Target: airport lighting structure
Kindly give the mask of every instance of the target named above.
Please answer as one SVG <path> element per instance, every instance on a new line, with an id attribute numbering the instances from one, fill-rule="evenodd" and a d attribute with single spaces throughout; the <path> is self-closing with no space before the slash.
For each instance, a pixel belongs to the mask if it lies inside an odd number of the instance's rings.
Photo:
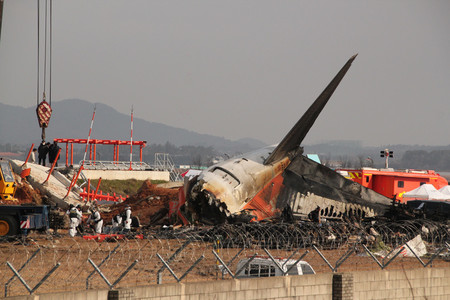
<path id="1" fill-rule="evenodd" d="M 380 151 L 380 157 L 385 157 L 385 168 L 388 169 L 389 167 L 389 157 L 393 157 L 393 151 L 390 151 L 390 150 L 386 148 L 385 150 Z"/>

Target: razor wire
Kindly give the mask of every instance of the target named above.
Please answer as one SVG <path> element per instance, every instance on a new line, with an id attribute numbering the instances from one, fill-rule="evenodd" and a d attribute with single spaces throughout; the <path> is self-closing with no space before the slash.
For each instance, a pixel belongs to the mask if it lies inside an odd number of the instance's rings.
<path id="1" fill-rule="evenodd" d="M 302 222 L 293 224 L 285 223 L 226 224 L 212 227 L 148 228 L 142 231 L 140 235 L 129 235 L 126 239 L 111 238 L 102 242 L 70 236 L 33 233 L 26 237 L 0 239 L 0 295 L 23 295 L 36 293 L 124 287 L 184 281 L 199 281 L 229 279 L 235 274 L 238 260 L 255 256 L 266 256 L 277 258 L 301 259 L 310 263 L 316 273 L 356 271 L 397 268 L 450 267 L 450 242 L 448 225 L 422 220 L 397 222 L 370 222 L 354 224 L 329 222 L 321 224 Z M 426 256 L 415 255 L 408 258 L 403 255 L 406 248 L 415 249 L 405 244 L 418 236 L 422 238 L 428 252 Z M 24 285 L 8 264 L 18 272 L 29 288 Z"/>

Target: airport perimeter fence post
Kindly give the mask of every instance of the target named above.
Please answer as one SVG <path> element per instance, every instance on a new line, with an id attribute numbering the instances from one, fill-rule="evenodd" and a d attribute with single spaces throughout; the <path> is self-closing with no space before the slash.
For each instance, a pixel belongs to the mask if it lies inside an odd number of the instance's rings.
<path id="1" fill-rule="evenodd" d="M 93 266 L 96 272 L 100 275 L 107 285 L 108 285 L 109 289 L 113 289 L 129 272 L 138 262 L 138 260 L 136 260 L 123 272 L 113 284 L 111 284 L 107 278 L 101 271 L 97 265 L 89 258 L 88 259 L 89 263 Z"/>
<path id="2" fill-rule="evenodd" d="M 60 265 L 59 261 L 42 279 L 40 281 L 32 290 L 30 294 L 31 294 L 39 288 L 51 275 Z"/>
<path id="3" fill-rule="evenodd" d="M 379 266 L 382 270 L 383 268 L 383 266 L 378 260 L 372 253 L 365 245 L 362 245 L 363 247 L 366 251 L 371 257 Z"/>
<path id="4" fill-rule="evenodd" d="M 116 244 L 118 245 L 102 260 L 98 266 L 99 269 L 112 255 L 113 255 L 120 246 L 120 244 Z M 95 270 L 94 270 L 87 276 L 86 281 L 86 290 L 90 289 L 89 288 L 89 281 L 91 277 L 95 274 Z"/>
<path id="5" fill-rule="evenodd" d="M 284 275 L 288 274 L 292 268 L 293 269 L 309 252 L 309 250 L 306 250 L 304 254 L 300 256 L 300 258 L 296 260 L 296 262 L 289 267 L 286 271 Z M 286 261 L 283 265 L 283 268 L 287 263 L 299 250 L 298 248 Z"/>
<path id="6" fill-rule="evenodd" d="M 19 272 L 23 270 L 30 261 L 40 252 L 41 248 L 38 248 L 19 269 L 17 272 L 19 273 Z M 14 275 L 9 279 L 5 285 L 5 297 L 7 297 L 8 290 L 8 286 L 17 275 L 14 272 Z"/>
<path id="7" fill-rule="evenodd" d="M 173 261 L 179 253 L 181 253 L 182 250 L 191 243 L 191 240 L 187 240 L 181 247 L 177 249 L 167 261 L 167 263 L 169 263 Z M 157 284 L 161 284 L 162 282 L 162 273 L 165 267 L 163 265 L 157 272 Z"/>
<path id="8" fill-rule="evenodd" d="M 157 257 L 161 260 L 165 268 L 167 268 L 174 278 L 179 282 L 179 279 L 174 272 L 170 267 L 167 262 L 165 262 L 163 258 L 157 253 Z M 161 284 L 162 282 L 162 277 L 161 279 L 158 275 L 158 284 Z M 157 274 L 159 275 L 162 273 L 160 272 Z"/>
<path id="9" fill-rule="evenodd" d="M 246 269 L 258 254 L 256 252 L 241 268 L 236 270 L 235 277 L 239 275 L 242 271 Z"/>
<path id="10" fill-rule="evenodd" d="M 116 281 L 112 284 L 111 289 L 115 287 L 131 270 L 138 262 L 138 260 L 135 260 L 124 272 L 120 275 Z"/>
<path id="11" fill-rule="evenodd" d="M 386 258 L 390 256 L 394 251 L 398 250 L 393 257 L 392 256 L 386 264 L 385 264 L 383 258 L 383 263 L 380 263 L 378 260 L 365 245 L 362 245 L 366 251 L 372 258 L 380 267 L 382 270 L 388 266 L 405 248 L 406 247 L 402 247 L 399 249 L 395 249 L 388 253 L 385 257 Z"/>
<path id="12" fill-rule="evenodd" d="M 266 248 L 263 248 L 263 249 L 269 257 L 277 267 L 283 275 L 284 277 L 284 272 L 281 265 L 279 264 L 271 254 Z"/>
<path id="13" fill-rule="evenodd" d="M 227 264 L 224 262 L 223 261 L 217 253 L 213 250 L 212 249 L 212 253 L 216 256 L 217 259 L 225 269 L 227 273 L 231 275 L 233 279 L 235 278 L 234 274 L 232 272 L 229 268 Z M 222 271 L 222 280 L 224 277 L 224 271 Z"/>
<path id="14" fill-rule="evenodd" d="M 194 263 L 180 278 L 178 282 L 179 282 L 185 278 L 192 270 L 198 263 L 200 263 L 201 260 L 204 259 L 204 255 L 203 255 L 197 259 Z"/>
<path id="15" fill-rule="evenodd" d="M 384 260 L 389 257 L 389 255 L 393 253 L 396 249 L 392 250 L 383 260 L 383 269 L 389 265 L 405 248 L 406 247 L 402 247 L 397 251 L 399 252 L 396 252 L 394 256 L 389 259 L 387 263 L 384 263 Z"/>
<path id="16" fill-rule="evenodd" d="M 356 250 L 356 246 L 354 244 L 353 248 L 349 249 L 350 250 L 339 259 L 338 260 L 335 264 L 335 266 L 336 272 L 337 270 L 342 263 L 348 259 L 352 253 Z"/>
<path id="17" fill-rule="evenodd" d="M 297 265 L 309 252 L 308 250 L 293 264 L 285 271 L 287 272 L 283 271 L 283 269 L 284 265 L 300 250 L 298 249 L 292 254 L 291 255 L 281 267 L 279 264 L 271 254 L 265 247 L 264 249 L 263 249 L 273 262 L 279 269 L 283 275 L 284 276 L 286 276 L 289 272 L 292 269 L 297 266 Z"/>
<path id="18" fill-rule="evenodd" d="M 99 274 L 109 287 L 111 287 L 111 283 L 109 281 L 106 277 L 90 258 L 88 258 L 89 264 L 90 262 L 93 267 L 94 267 L 95 271 L 97 271 Z"/>
<path id="19" fill-rule="evenodd" d="M 222 280 L 224 277 L 225 272 L 226 272 L 234 279 L 237 274 L 238 274 L 249 265 L 252 260 L 258 255 L 256 254 L 254 254 L 245 265 L 235 272 L 237 273 L 235 275 L 228 266 L 229 265 L 233 262 L 235 258 L 237 258 L 240 253 L 245 249 L 243 247 L 228 263 L 227 265 L 214 250 L 212 252 L 221 264 L 225 270 L 221 269 L 222 275 Z"/>
<path id="20" fill-rule="evenodd" d="M 282 265 L 284 266 L 291 258 L 292 260 L 292 258 L 295 254 L 299 252 L 300 248 L 299 248 L 293 252 L 286 260 L 285 264 Z M 308 249 L 307 252 L 309 253 Z"/>
<path id="21" fill-rule="evenodd" d="M 198 259 L 194 263 L 179 279 L 177 276 L 174 272 L 170 267 L 168 263 L 157 253 L 157 257 L 161 260 L 164 265 L 165 268 L 167 268 L 174 278 L 179 282 L 184 279 L 191 270 L 204 258 L 204 255 L 203 255 Z M 160 282 L 160 279 L 162 278 L 158 277 L 158 284 L 162 284 Z"/>
<path id="22" fill-rule="evenodd" d="M 405 246 L 406 245 L 416 258 L 423 266 L 424 267 L 426 267 L 431 264 L 436 257 L 447 247 L 445 246 L 441 247 L 436 253 L 435 252 L 426 264 L 425 264 L 412 248 L 406 242 Z"/>
<path id="23" fill-rule="evenodd" d="M 342 256 L 336 261 L 335 266 L 335 267 L 332 266 L 325 257 L 319 250 L 315 245 L 312 245 L 313 248 L 331 269 L 333 273 L 337 272 L 338 269 L 341 264 L 350 257 L 351 254 L 355 251 L 356 247 L 355 245 L 350 249 Z"/>
<path id="24" fill-rule="evenodd" d="M 216 252 L 213 251 L 213 253 L 225 269 L 226 270 L 222 269 L 221 271 L 222 275 L 222 281 L 224 278 L 225 272 L 227 272 L 231 274 L 233 273 L 230 273 L 230 268 L 229 270 L 228 265 L 231 265 L 236 258 L 240 255 L 245 248 L 241 248 L 237 254 L 233 256 L 234 257 L 230 260 L 229 260 L 227 264 L 225 264 Z M 234 278 L 234 275 L 231 276 Z M 220 267 L 219 268 L 220 270 Z"/>
<path id="25" fill-rule="evenodd" d="M 325 262 L 334 273 L 335 271 L 334 269 L 328 261 L 318 249 L 315 245 L 312 245 L 312 247 L 319 255 Z"/>
<path id="26" fill-rule="evenodd" d="M 59 261 L 42 279 L 37 283 L 35 287 L 31 289 L 25 280 L 15 268 L 7 261 L 6 263 L 7 265 L 19 279 L 24 286 L 28 291 L 30 294 L 30 295 L 36 291 L 51 275 L 60 265 Z"/>

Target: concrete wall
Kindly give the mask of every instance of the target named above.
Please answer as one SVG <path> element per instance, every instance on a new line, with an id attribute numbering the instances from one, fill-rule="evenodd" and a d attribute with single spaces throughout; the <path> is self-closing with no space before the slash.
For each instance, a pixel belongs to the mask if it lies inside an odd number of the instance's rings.
<path id="1" fill-rule="evenodd" d="M 373 299 L 387 299 L 385 298 L 396 299 L 450 299 L 450 268 L 421 268 L 417 269 L 367 272 L 353 272 L 354 300 Z"/>
<path id="2" fill-rule="evenodd" d="M 225 280 L 201 282 L 175 283 L 126 288 L 110 291 L 102 290 L 47 294 L 33 296 L 11 297 L 11 299 L 22 300 L 88 300 L 92 299 L 117 300 L 151 300 L 155 299 L 168 300 L 201 300 L 212 299 L 221 300 L 236 299 L 249 300 L 270 299 L 289 300 L 300 299 L 311 300 L 390 299 L 425 299 L 429 300 L 440 299 L 450 299 L 450 268 L 420 268 L 411 270 L 397 270 L 389 271 L 385 270 L 360 272 L 334 273 L 312 275 L 248 279 Z"/>
<path id="3" fill-rule="evenodd" d="M 248 300 L 271 299 L 285 300 L 292 299 L 301 299 L 327 300 L 331 299 L 332 287 L 331 281 L 333 274 L 327 274 L 296 276 L 278 277 L 255 279 L 245 279 L 201 282 L 197 282 L 182 284 L 167 284 L 149 287 L 139 287 L 111 292 L 108 300 L 149 300 L 153 299 L 170 300 L 205 300 L 209 299 L 224 300 L 237 299 Z"/>
<path id="4" fill-rule="evenodd" d="M 24 296 L 8 297 L 5 299 L 20 300 L 95 300 L 99 300 L 108 299 L 109 290 L 88 290 L 90 291 L 68 292 L 54 293 L 48 294 L 34 295 Z"/>
<path id="5" fill-rule="evenodd" d="M 130 179 L 143 180 L 155 180 L 170 181 L 170 173 L 167 171 L 143 171 L 113 170 L 83 170 L 83 174 L 89 179 L 96 179 L 100 178 L 107 180 L 126 180 Z"/>

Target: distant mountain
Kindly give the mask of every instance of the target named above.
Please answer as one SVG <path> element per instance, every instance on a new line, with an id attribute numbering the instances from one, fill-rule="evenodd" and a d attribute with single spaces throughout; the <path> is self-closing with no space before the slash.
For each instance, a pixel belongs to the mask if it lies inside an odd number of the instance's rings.
<path id="1" fill-rule="evenodd" d="M 188 145 L 212 147 L 219 152 L 229 153 L 246 152 L 265 146 L 263 142 L 249 138 L 233 141 L 220 137 L 205 134 L 201 134 L 182 128 L 177 128 L 154 122 L 149 122 L 135 117 L 133 127 L 133 140 L 145 140 L 149 144 L 164 144 L 168 142 L 176 146 Z M 50 126 L 46 130 L 46 141 L 55 138 L 87 138 L 92 118 L 94 104 L 80 99 L 71 99 L 52 103 L 53 113 L 50 122 Z M 27 145 L 40 143 L 41 130 L 38 125 L 35 107 L 26 108 L 8 105 L 0 103 L 0 144 L 8 144 Z M 108 105 L 97 103 L 96 114 L 91 138 L 102 139 L 130 140 L 130 116 L 120 113 Z"/>
<path id="2" fill-rule="evenodd" d="M 438 171 L 450 171 L 450 145 L 437 146 L 419 145 L 404 145 L 400 144 L 394 145 L 381 145 L 377 147 L 363 147 L 361 141 L 330 141 L 325 143 L 313 145 L 304 145 L 305 153 L 317 153 L 323 162 L 338 161 L 345 167 L 353 167 L 357 168 L 361 167 L 363 163 L 367 163 L 367 159 L 371 158 L 374 167 L 379 168 L 384 168 L 386 160 L 385 157 L 380 157 L 380 152 L 386 149 L 393 151 L 393 157 L 389 159 L 389 167 L 400 169 L 432 169 Z"/>

